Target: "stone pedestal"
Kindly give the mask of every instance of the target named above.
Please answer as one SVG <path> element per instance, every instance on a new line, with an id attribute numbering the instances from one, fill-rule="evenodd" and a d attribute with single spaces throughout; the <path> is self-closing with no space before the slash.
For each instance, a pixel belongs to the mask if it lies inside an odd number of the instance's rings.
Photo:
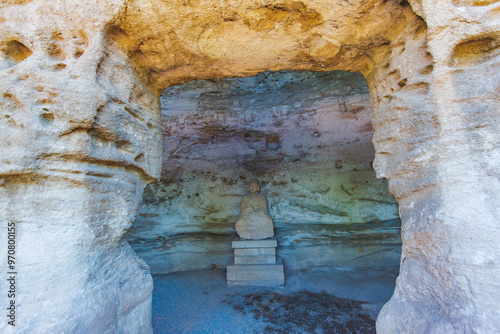
<path id="1" fill-rule="evenodd" d="M 227 265 L 227 285 L 252 285 L 269 286 L 284 285 L 284 267 L 280 258 L 276 259 L 276 252 L 277 242 L 274 238 L 270 240 L 251 240 L 233 241 L 232 246 L 234 250 L 234 265 Z"/>

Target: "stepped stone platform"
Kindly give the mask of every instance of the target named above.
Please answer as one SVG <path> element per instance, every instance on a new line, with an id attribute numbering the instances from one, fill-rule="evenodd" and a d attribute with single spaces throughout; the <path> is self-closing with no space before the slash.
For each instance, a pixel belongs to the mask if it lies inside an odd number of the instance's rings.
<path id="1" fill-rule="evenodd" d="M 227 265 L 227 283 L 229 286 L 236 285 L 246 285 L 275 286 L 284 285 L 284 267 L 281 259 L 276 257 L 276 252 L 277 242 L 274 238 L 269 240 L 251 240 L 233 241 L 232 246 L 234 250 L 234 265 Z"/>

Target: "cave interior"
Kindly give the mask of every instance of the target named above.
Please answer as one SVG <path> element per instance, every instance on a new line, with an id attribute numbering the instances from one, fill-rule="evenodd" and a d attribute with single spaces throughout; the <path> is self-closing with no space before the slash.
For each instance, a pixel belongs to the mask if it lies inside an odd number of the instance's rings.
<path id="1" fill-rule="evenodd" d="M 161 95 L 161 109 L 163 133 L 162 178 L 145 189 L 142 208 L 136 221 L 126 236 L 133 248 L 149 266 L 155 279 L 164 275 L 215 270 L 222 272 L 233 260 L 231 241 L 239 239 L 233 226 L 238 216 L 241 197 L 246 193 L 249 180 L 256 177 L 261 183 L 261 192 L 267 197 L 269 209 L 275 225 L 275 236 L 278 241 L 278 256 L 283 259 L 287 278 L 290 282 L 299 281 L 293 273 L 313 273 L 326 277 L 346 277 L 355 282 L 348 287 L 339 285 L 329 292 L 342 296 L 357 297 L 353 291 L 359 287 L 356 281 L 370 276 L 372 288 L 379 282 L 388 291 L 382 298 L 390 298 L 398 271 L 401 251 L 400 222 L 397 202 L 389 192 L 387 180 L 377 178 L 372 166 L 374 155 L 371 120 L 370 96 L 364 77 L 356 72 L 265 71 L 251 77 L 193 81 L 166 89 Z M 375 315 L 385 300 L 376 300 Z M 304 281 L 298 284 L 307 290 L 308 284 Z"/>

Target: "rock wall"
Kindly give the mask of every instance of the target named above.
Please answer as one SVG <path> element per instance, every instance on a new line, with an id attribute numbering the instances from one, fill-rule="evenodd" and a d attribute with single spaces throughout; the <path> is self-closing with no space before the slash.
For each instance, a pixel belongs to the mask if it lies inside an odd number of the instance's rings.
<path id="1" fill-rule="evenodd" d="M 90 3 L 50 2 L 34 1 L 29 3 L 1 7 L 0 126 L 1 141 L 0 174 L 1 269 L 2 273 L 0 306 L 3 311 L 0 333 L 150 333 L 152 280 L 147 266 L 122 238 L 136 217 L 140 204 L 144 185 L 159 176 L 161 156 L 161 134 L 157 97 L 138 80 L 126 56 L 104 38 L 105 26 L 120 12 L 121 2 L 115 2 L 101 9 Z M 7 267 L 7 246 L 8 228 L 15 227 L 14 263 Z M 5 317 L 11 301 L 15 302 L 15 319 Z M 14 292 L 7 299 L 7 291 L 13 289 L 6 276 L 15 276 Z M 6 319 L 14 320 L 15 327 L 7 323 Z"/>
<path id="2" fill-rule="evenodd" d="M 159 176 L 161 132 L 158 96 L 164 88 L 191 80 L 253 75 L 265 70 L 360 71 L 368 80 L 374 117 L 375 166 L 380 176 L 389 178 L 389 187 L 400 203 L 403 245 L 400 274 L 395 294 L 379 316 L 378 332 L 495 332 L 500 323 L 497 302 L 500 294 L 498 209 L 499 198 L 498 95 L 499 5 L 497 1 L 456 0 L 364 1 L 218 1 L 198 0 L 179 2 L 156 0 L 110 1 L 3 1 L 0 5 L 1 150 L 0 173 L 2 239 L 7 240 L 7 224 L 17 222 L 19 284 L 24 281 L 35 293 L 18 293 L 19 332 L 97 331 L 150 332 L 150 281 L 142 265 L 121 238 L 137 214 L 142 186 Z M 1 253 L 2 272 L 6 272 L 6 252 Z M 7 291 L 6 280 L 2 279 L 1 290 Z"/>
<path id="3" fill-rule="evenodd" d="M 397 202 L 389 193 L 386 181 L 376 179 L 371 163 L 374 156 L 368 88 L 362 74 L 347 72 L 264 72 L 254 77 L 192 82 L 165 90 L 161 96 L 164 137 L 163 175 L 161 181 L 148 187 L 144 196 L 144 204 L 137 220 L 126 236 L 132 246 L 150 266 L 153 274 L 215 266 L 223 268 L 233 260 L 231 241 L 238 239 L 234 225 L 239 213 L 239 204 L 251 178 L 258 178 L 267 197 L 271 214 L 274 218 L 280 253 L 288 270 L 309 269 L 315 267 L 398 266 L 400 256 L 399 219 Z"/>
<path id="4" fill-rule="evenodd" d="M 374 136 L 374 143 L 377 154 L 374 164 L 379 176 L 389 178 L 391 191 L 398 199 L 402 221 L 402 237 L 403 245 L 400 274 L 394 296 L 382 310 L 377 321 L 377 331 L 383 333 L 438 333 L 463 332 L 494 333 L 500 322 L 500 314 L 494 305 L 500 296 L 498 256 L 499 252 L 496 241 L 500 235 L 498 224 L 499 183 L 498 90 L 499 31 L 498 6 L 491 1 L 455 1 L 451 2 L 411 1 L 413 8 L 424 20 L 408 26 L 406 31 L 391 43 L 391 52 L 368 80 L 372 97 Z"/>

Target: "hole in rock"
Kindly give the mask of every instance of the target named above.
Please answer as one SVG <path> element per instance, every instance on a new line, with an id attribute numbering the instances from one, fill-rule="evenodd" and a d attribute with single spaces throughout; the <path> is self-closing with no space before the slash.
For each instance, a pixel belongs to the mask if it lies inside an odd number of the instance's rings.
<path id="1" fill-rule="evenodd" d="M 56 64 L 52 67 L 56 70 L 62 70 L 66 68 L 67 66 L 67 65 L 63 63 L 59 63 L 57 64 Z"/>
<path id="2" fill-rule="evenodd" d="M 364 77 L 357 72 L 262 72 L 254 77 L 194 81 L 167 89 L 161 95 L 161 109 L 164 131 L 162 180 L 145 188 L 142 208 L 137 220 L 126 235 L 134 250 L 149 264 L 155 283 L 153 298 L 153 327 L 159 332 L 309 332 L 374 332 L 374 319 L 381 307 L 392 295 L 398 270 L 401 251 L 400 226 L 397 201 L 389 194 L 387 181 L 376 177 L 372 164 L 374 154 L 369 93 Z M 266 196 L 278 243 L 278 255 L 285 262 L 285 288 L 226 286 L 225 267 L 233 261 L 232 241 L 239 239 L 234 225 L 240 211 L 240 202 L 252 177 L 260 180 L 261 192 Z"/>
<path id="3" fill-rule="evenodd" d="M 74 54 L 74 58 L 78 59 L 79 58 L 83 55 L 84 51 L 84 50 L 79 49 L 77 50 L 76 50 Z"/>
<path id="4" fill-rule="evenodd" d="M 5 42 L 0 45 L 1 56 L 0 59 L 0 69 L 5 69 L 13 66 L 21 62 L 31 55 L 32 51 L 22 43 L 16 40 L 10 40 L 12 41 Z"/>
<path id="5" fill-rule="evenodd" d="M 141 162 L 145 161 L 145 158 L 143 153 L 142 153 L 138 155 L 137 155 L 134 160 L 134 161 L 139 162 Z"/>
<path id="6" fill-rule="evenodd" d="M 40 117 L 45 124 L 49 124 L 53 122 L 55 117 L 54 118 L 54 114 L 48 110 L 49 109 L 44 108 L 42 114 L 41 112 Z"/>
<path id="7" fill-rule="evenodd" d="M 460 67 L 461 68 L 476 65 L 489 60 L 500 55 L 500 35 L 494 35 L 492 36 L 484 36 L 465 41 L 455 46 L 450 62 L 450 66 Z"/>

